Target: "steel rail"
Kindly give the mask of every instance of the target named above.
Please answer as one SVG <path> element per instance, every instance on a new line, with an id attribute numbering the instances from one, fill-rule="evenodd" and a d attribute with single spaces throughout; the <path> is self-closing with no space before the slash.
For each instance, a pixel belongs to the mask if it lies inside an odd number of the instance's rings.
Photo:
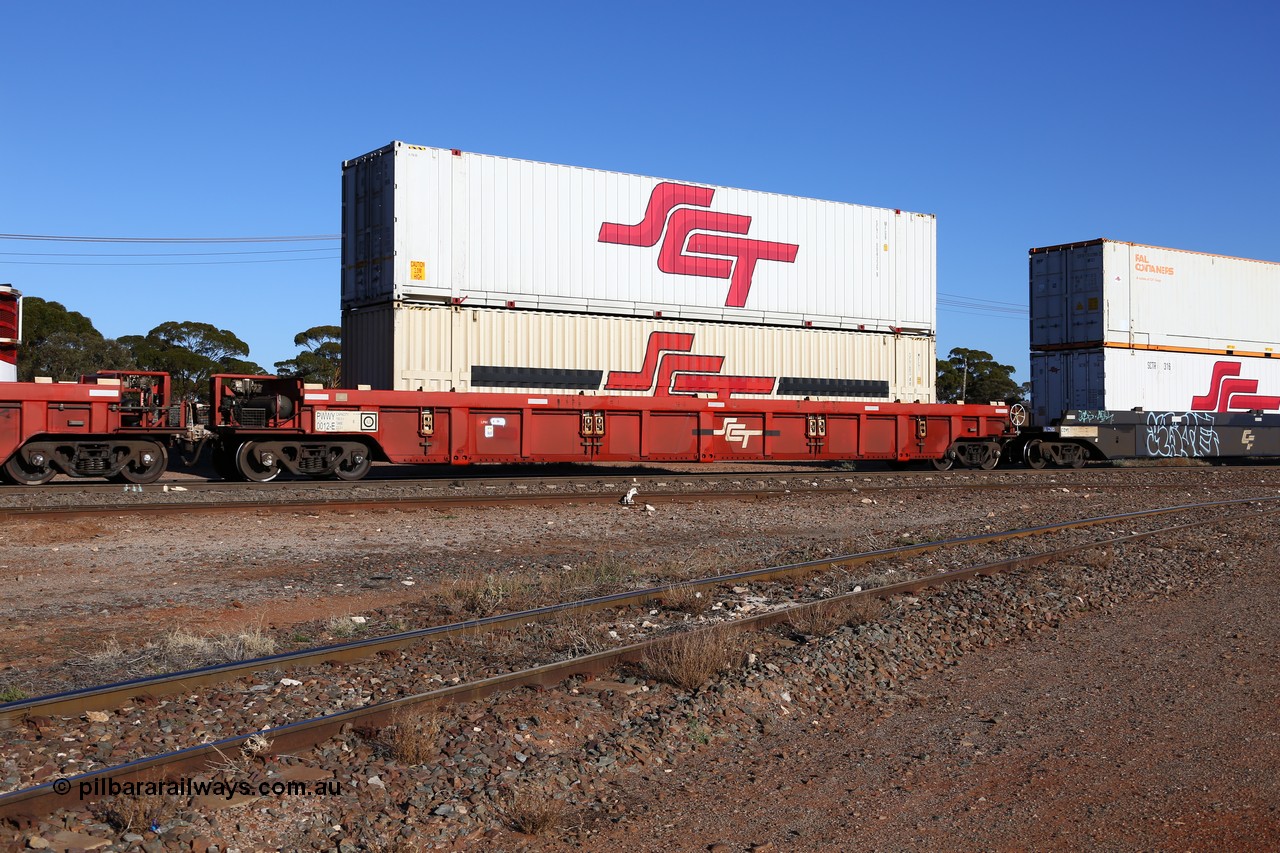
<path id="1" fill-rule="evenodd" d="M 520 687 L 552 685 L 578 675 L 594 676 L 625 662 L 640 661 L 648 650 L 671 639 L 668 635 L 628 646 L 553 663 L 249 733 L 67 777 L 0 796 L 0 819 L 16 820 L 44 815 L 63 807 L 73 807 L 80 802 L 79 786 L 107 778 L 117 782 L 162 777 L 198 770 L 239 751 L 250 738 L 266 737 L 273 755 L 308 749 L 343 731 L 348 725 L 369 728 L 388 723 L 395 712 L 409 707 L 470 701 Z M 736 634 L 767 627 L 820 607 L 923 590 L 1054 561 L 1084 550 L 1142 541 L 1151 537 L 1217 523 L 1278 514 L 1280 508 L 1196 521 L 1016 557 L 813 601 L 688 632 L 694 634 L 724 631 Z M 1177 511 L 1182 508 L 1167 508 L 1147 515 Z M 1142 515 L 1130 513 L 1117 518 Z"/>
<path id="2" fill-rule="evenodd" d="M 216 501 L 194 500 L 172 500 L 152 502 L 50 506 L 0 506 L 0 520 L 113 516 L 131 513 L 153 515 L 200 512 L 216 513 L 257 511 L 310 512 L 397 509 L 409 510 L 510 505 L 556 506 L 568 504 L 597 504 L 618 503 L 621 496 L 617 491 L 571 491 L 558 493 L 438 495 L 402 495 L 307 498 L 274 497 Z M 805 487 L 801 477 L 799 483 L 768 485 L 750 489 L 658 490 L 640 492 L 637 499 L 649 503 L 684 503 L 708 500 L 759 499 L 786 494 L 841 494 L 880 491 L 997 490 L 1041 487 L 1044 483 L 990 482 L 911 483 L 867 484 L 859 481 L 854 486 L 850 477 L 840 477 L 842 485 Z M 1099 484 L 1068 482 L 1052 482 L 1054 488 L 1117 490 L 1187 487 L 1185 483 L 1149 483 Z M 1270 484 L 1246 483 L 1232 487 L 1266 486 Z M 623 483 L 613 488 L 624 489 L 632 484 Z"/>
<path id="3" fill-rule="evenodd" d="M 841 565 L 861 565 L 878 560 L 911 557 L 947 548 L 991 543 L 1185 511 L 1280 501 L 1280 497 L 1263 497 L 1191 504 L 1082 519 L 1073 521 L 888 548 L 668 583 L 640 589 L 397 633 L 390 635 L 301 650 L 34 697 L 0 705 L 0 730 L 13 727 L 26 717 L 69 716 L 121 705 L 137 697 L 159 697 L 185 692 L 197 687 L 234 680 L 258 670 L 285 667 L 299 668 L 331 662 L 344 663 L 374 656 L 381 651 L 401 648 L 429 638 L 443 638 L 455 634 L 476 633 L 549 618 L 568 611 L 583 612 L 641 604 L 657 599 L 676 589 L 703 590 L 726 584 L 775 580 L 807 574 Z"/>

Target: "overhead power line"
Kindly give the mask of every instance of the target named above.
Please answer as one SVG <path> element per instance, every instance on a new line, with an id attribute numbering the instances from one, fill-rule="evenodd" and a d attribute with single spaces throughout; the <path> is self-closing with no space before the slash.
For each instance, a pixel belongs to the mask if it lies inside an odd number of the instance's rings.
<path id="1" fill-rule="evenodd" d="M 76 266 L 122 266 L 151 267 L 155 266 L 248 264 L 294 262 L 322 261 L 337 260 L 340 255 L 330 255 L 304 258 L 268 258 L 248 260 L 192 261 L 159 261 L 131 262 L 89 261 L 85 262 L 67 261 L 14 261 L 0 260 L 0 265 L 53 265 Z"/>
<path id="2" fill-rule="evenodd" d="M 1028 310 L 1025 306 L 1012 303 L 939 293 L 938 298 L 938 306 L 940 310 L 948 310 L 956 313 L 977 314 L 988 314 L 1015 317 L 1028 317 Z"/>
<path id="3" fill-rule="evenodd" d="M 979 303 L 997 306 L 1006 306 L 1021 309 L 1026 307 L 1024 303 L 990 300 L 959 294 L 947 293 L 939 291 L 938 296 L 941 298 L 946 298 L 975 303 Z"/>
<path id="4" fill-rule="evenodd" d="M 301 242 L 312 241 L 331 241 L 340 239 L 341 235 L 254 236 L 246 237 L 200 237 L 178 238 L 82 236 L 14 234 L 0 234 L 0 239 L 11 240 L 98 243 L 149 243 L 162 244 L 249 243 Z"/>
<path id="5" fill-rule="evenodd" d="M 288 254 L 326 252 L 333 251 L 333 247 L 323 248 L 268 250 L 221 251 L 215 252 L 164 252 L 142 253 L 97 253 L 75 252 L 0 252 L 0 256 L 55 257 L 86 258 L 98 257 L 107 258 L 148 257 L 195 257 L 229 255 L 274 254 Z"/>

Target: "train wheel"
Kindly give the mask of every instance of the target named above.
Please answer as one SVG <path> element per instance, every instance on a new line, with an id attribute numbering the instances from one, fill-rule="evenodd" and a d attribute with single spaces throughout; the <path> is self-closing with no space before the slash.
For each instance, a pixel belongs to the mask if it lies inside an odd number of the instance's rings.
<path id="1" fill-rule="evenodd" d="M 167 469 L 167 452 L 163 446 L 157 443 L 149 443 L 148 447 L 140 452 L 141 461 L 137 463 L 130 463 L 120 470 L 111 480 L 136 484 L 150 484 L 159 479 Z"/>
<path id="2" fill-rule="evenodd" d="M 18 450 L 3 466 L 4 475 L 18 485 L 40 485 L 46 483 L 54 477 L 56 472 L 47 463 L 42 456 L 37 456 L 38 464 L 34 464 L 24 459 L 22 453 Z"/>
<path id="3" fill-rule="evenodd" d="M 1038 470 L 1046 467 L 1049 459 L 1045 456 L 1043 444 L 1040 440 L 1034 440 L 1029 442 L 1024 446 L 1023 453 L 1023 462 L 1030 468 Z"/>
<path id="4" fill-rule="evenodd" d="M 954 461 L 953 457 L 949 456 L 944 456 L 942 458 L 931 460 L 934 468 L 939 471 L 945 471 L 949 470 L 953 467 Z"/>
<path id="5" fill-rule="evenodd" d="M 334 472 L 338 479 L 346 481 L 354 481 L 362 479 L 371 468 L 371 462 L 367 452 L 362 451 L 354 455 L 354 462 L 351 456 L 345 457 L 339 463 Z"/>
<path id="6" fill-rule="evenodd" d="M 1069 466 L 1074 469 L 1079 469 L 1084 467 L 1087 461 L 1083 451 L 1081 451 L 1072 457 L 1069 463 Z"/>
<path id="7" fill-rule="evenodd" d="M 236 452 L 235 461 L 237 470 L 245 479 L 255 482 L 269 482 L 278 476 L 280 469 L 273 454 L 269 452 L 261 454 L 257 452 L 258 446 L 256 442 L 244 442 Z"/>
<path id="8" fill-rule="evenodd" d="M 1001 452 L 1000 446 L 996 444 L 988 444 L 984 447 L 982 458 L 978 466 L 983 470 L 991 470 L 995 468 L 1000 460 Z"/>

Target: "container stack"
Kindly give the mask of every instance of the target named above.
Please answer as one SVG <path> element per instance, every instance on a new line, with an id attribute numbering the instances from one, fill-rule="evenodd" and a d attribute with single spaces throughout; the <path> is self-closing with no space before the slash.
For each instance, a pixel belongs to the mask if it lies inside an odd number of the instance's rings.
<path id="1" fill-rule="evenodd" d="M 343 383 L 384 389 L 771 397 L 917 402 L 934 401 L 936 313 L 936 219 L 929 215 L 407 145 L 397 142 L 343 164 Z"/>
<path id="2" fill-rule="evenodd" d="M 1100 239 L 1029 250 L 1031 367 L 1034 415 L 1038 424 L 1051 425 L 1067 410 L 1191 412 L 1195 411 L 1240 412 L 1280 410 L 1280 323 L 1280 264 Z"/>

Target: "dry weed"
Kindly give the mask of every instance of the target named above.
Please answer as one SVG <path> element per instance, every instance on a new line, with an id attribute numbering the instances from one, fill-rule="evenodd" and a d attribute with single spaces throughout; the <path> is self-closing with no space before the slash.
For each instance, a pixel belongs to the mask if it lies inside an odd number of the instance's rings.
<path id="1" fill-rule="evenodd" d="M 269 751 L 272 743 L 263 733 L 259 732 L 248 737 L 240 745 L 236 754 L 230 755 L 223 752 L 215 746 L 214 749 L 223 761 L 213 765 L 214 769 L 233 776 L 248 776 L 250 769 L 257 758 L 264 757 Z"/>
<path id="2" fill-rule="evenodd" d="M 611 644 L 604 629 L 585 611 L 575 610 L 563 614 L 547 625 L 547 642 L 552 651 L 577 657 L 595 653 L 609 648 Z"/>
<path id="3" fill-rule="evenodd" d="M 638 573 L 637 565 L 614 555 L 610 555 L 576 566 L 563 567 L 559 574 L 547 576 L 551 587 L 550 591 L 558 596 L 583 597 L 597 596 L 627 588 L 631 585 Z"/>
<path id="4" fill-rule="evenodd" d="M 886 607 L 886 599 L 874 596 L 864 596 L 850 602 L 845 614 L 845 624 L 851 626 L 862 624 L 876 620 L 883 615 Z"/>
<path id="5" fill-rule="evenodd" d="M 872 621 L 882 615 L 885 603 L 883 599 L 872 596 L 864 596 L 852 599 L 827 600 L 795 612 L 788 617 L 788 625 L 792 631 L 799 635 L 817 637 L 828 636 L 843 626 L 852 626 Z"/>
<path id="6" fill-rule="evenodd" d="M 152 831 L 175 818 L 178 812 L 178 803 L 174 798 L 161 793 L 143 793 L 135 796 L 123 795 L 112 796 L 101 801 L 94 810 L 98 817 L 122 833 L 141 833 Z"/>
<path id="7" fill-rule="evenodd" d="M 542 786 L 535 787 L 528 786 L 515 789 L 495 806 L 511 828 L 519 832 L 531 835 L 538 835 L 557 828 L 563 825 L 568 812 L 568 804 L 562 799 L 557 798 L 549 788 Z"/>
<path id="8" fill-rule="evenodd" d="M 528 597 L 527 580 L 504 574 L 474 574 L 456 579 L 445 589 L 446 598 L 453 604 L 455 609 L 467 614 L 480 617 L 522 609 Z"/>
<path id="9" fill-rule="evenodd" d="M 154 672 L 177 671 L 270 655 L 276 651 L 276 641 L 259 626 L 238 633 L 219 635 L 198 635 L 183 626 L 174 627 L 157 640 L 149 641 L 143 648 L 125 650 L 114 636 L 97 649 L 84 654 L 84 660 L 76 665 L 99 669 L 124 669 L 135 672 Z"/>
<path id="10" fill-rule="evenodd" d="M 666 608 L 695 615 L 699 615 L 705 612 L 711 607 L 712 601 L 710 594 L 702 592 L 687 584 L 681 584 L 672 587 L 661 595 L 661 602 Z"/>
<path id="11" fill-rule="evenodd" d="M 394 759 L 406 765 L 421 765 L 434 758 L 439 752 L 439 738 L 446 725 L 446 717 L 438 708 L 402 708 L 393 712 L 390 723 L 381 730 L 378 741 Z"/>
<path id="12" fill-rule="evenodd" d="M 696 690 L 712 678 L 739 663 L 743 657 L 738 637 L 723 630 L 711 629 L 680 634 L 652 646 L 645 654 L 642 663 L 644 670 L 652 677 L 688 691 Z"/>

